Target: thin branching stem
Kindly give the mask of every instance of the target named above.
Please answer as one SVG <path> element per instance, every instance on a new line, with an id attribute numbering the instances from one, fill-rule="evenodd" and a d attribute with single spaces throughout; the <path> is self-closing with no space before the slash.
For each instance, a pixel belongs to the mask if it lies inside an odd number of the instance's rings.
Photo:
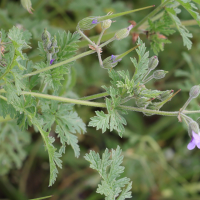
<path id="1" fill-rule="evenodd" d="M 93 102 L 82 100 L 73 99 L 62 97 L 45 94 L 38 93 L 32 92 L 25 92 L 25 91 L 20 94 L 26 95 L 30 95 L 35 97 L 47 99 L 59 101 L 69 103 L 83 105 L 95 107 L 99 107 L 106 108 L 106 104 L 105 103 Z M 126 106 L 120 105 L 122 106 L 118 106 L 118 108 L 126 110 L 139 112 L 153 114 L 167 116 L 177 116 L 179 115 L 179 111 L 169 112 L 166 111 L 152 110 L 141 108 Z M 183 113 L 186 114 L 200 113 L 200 110 L 196 111 L 188 111 L 184 110 Z M 6 91 L 2 89 L 1 88 L 0 93 L 6 93 Z M 0 98 L 5 99 L 6 99 L 5 97 L 1 96 L 0 97 Z M 102 96 L 103 93 L 102 92 L 100 96 Z"/>

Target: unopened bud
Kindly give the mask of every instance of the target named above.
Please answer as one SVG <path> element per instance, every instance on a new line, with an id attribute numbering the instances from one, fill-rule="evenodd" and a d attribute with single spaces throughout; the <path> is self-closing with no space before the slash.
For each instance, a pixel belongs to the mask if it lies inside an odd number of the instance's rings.
<path id="1" fill-rule="evenodd" d="M 120 30 L 115 33 L 115 36 L 116 40 L 120 40 L 126 38 L 129 34 L 130 31 L 133 27 L 133 25 L 131 25 L 127 28 L 125 28 Z"/>
<path id="2" fill-rule="evenodd" d="M 169 73 L 167 71 L 161 70 L 156 70 L 153 74 L 153 78 L 158 79 L 164 78 L 166 73 Z"/>
<path id="3" fill-rule="evenodd" d="M 52 46 L 57 47 L 57 42 L 56 35 L 54 35 L 54 37 L 52 39 Z"/>
<path id="4" fill-rule="evenodd" d="M 162 106 L 160 102 L 156 102 L 151 104 L 148 106 L 148 109 L 153 110 L 159 110 Z"/>
<path id="5" fill-rule="evenodd" d="M 189 96 L 193 98 L 195 98 L 199 95 L 200 91 L 200 86 L 199 85 L 195 85 L 197 86 L 194 86 L 190 89 Z"/>
<path id="6" fill-rule="evenodd" d="M 158 58 L 156 57 L 158 56 L 154 56 L 149 59 L 148 68 L 150 71 L 155 69 L 157 66 L 159 62 Z"/>
<path id="7" fill-rule="evenodd" d="M 50 50 L 49 48 L 49 53 L 55 54 L 53 53 L 55 53 L 55 49 L 54 46 L 51 46 Z"/>
<path id="8" fill-rule="evenodd" d="M 51 40 L 48 38 L 47 39 L 43 41 L 43 45 L 46 50 L 50 48 L 52 44 Z"/>
<path id="9" fill-rule="evenodd" d="M 92 16 L 85 18 L 80 21 L 79 22 L 77 26 L 78 29 L 85 30 L 89 30 L 91 29 L 101 22 L 100 17 L 95 16 Z"/>
<path id="10" fill-rule="evenodd" d="M 144 107 L 146 108 L 149 104 L 151 101 L 149 101 L 149 98 L 143 97 L 136 99 L 135 103 L 136 103 L 137 106 L 141 108 Z"/>
<path id="11" fill-rule="evenodd" d="M 159 99 L 163 101 L 164 101 L 173 95 L 173 90 L 167 90 L 165 91 L 157 97 L 159 98 Z"/>
<path id="12" fill-rule="evenodd" d="M 159 103 L 154 102 L 154 103 L 148 105 L 147 108 L 147 109 L 154 110 L 158 110 L 163 106 Z M 153 113 L 142 113 L 145 114 L 146 116 L 150 116 L 155 114 Z"/>
<path id="13" fill-rule="evenodd" d="M 188 134 L 192 139 L 192 130 L 190 126 L 188 126 Z"/>
<path id="14" fill-rule="evenodd" d="M 30 13 L 33 14 L 32 11 L 33 10 L 31 0 L 21 0 L 21 3 L 24 8 Z"/>
<path id="15" fill-rule="evenodd" d="M 193 132 L 194 131 L 197 135 L 199 132 L 199 126 L 197 122 L 193 121 L 192 120 L 189 124 L 189 126 Z"/>
<path id="16" fill-rule="evenodd" d="M 42 38 L 43 42 L 46 40 L 47 40 L 48 37 L 50 39 L 51 38 L 51 34 L 47 31 L 47 28 L 44 28 L 44 30 L 42 34 Z"/>
<path id="17" fill-rule="evenodd" d="M 121 61 L 121 59 L 117 59 L 118 55 L 113 55 L 111 56 L 110 56 L 103 60 L 103 68 L 108 69 L 110 69 L 114 67 L 118 64 L 119 61 Z"/>
<path id="18" fill-rule="evenodd" d="M 55 53 L 57 54 L 59 52 L 59 48 L 57 47 L 55 47 Z"/>
<path id="19" fill-rule="evenodd" d="M 200 116 L 196 121 L 200 127 Z"/>
<path id="20" fill-rule="evenodd" d="M 104 30 L 109 28 L 111 26 L 112 20 L 108 19 L 109 20 L 104 20 L 101 25 L 102 26 L 102 30 L 103 28 Z"/>

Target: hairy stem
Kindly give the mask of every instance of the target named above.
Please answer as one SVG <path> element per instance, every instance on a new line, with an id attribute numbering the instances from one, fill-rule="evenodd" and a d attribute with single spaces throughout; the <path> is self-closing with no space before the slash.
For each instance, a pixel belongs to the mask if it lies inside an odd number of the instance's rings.
<path id="1" fill-rule="evenodd" d="M 93 95 L 80 98 L 79 100 L 91 100 L 100 98 L 110 95 L 106 92 L 102 93 L 101 93 Z"/>
<path id="2" fill-rule="evenodd" d="M 95 43 L 90 40 L 80 29 L 76 30 L 81 34 L 81 36 L 85 38 L 91 45 L 95 46 Z"/>
<path id="3" fill-rule="evenodd" d="M 155 9 L 145 17 L 138 23 L 133 27 L 132 31 L 134 32 L 135 31 L 143 24 L 150 18 L 152 17 L 161 10 L 164 6 L 168 4 L 171 0 L 167 0 L 162 3 Z"/>
<path id="4" fill-rule="evenodd" d="M 35 71 L 25 75 L 21 78 L 24 78 L 29 77 L 43 72 L 47 71 L 51 69 L 53 69 L 65 64 L 69 63 L 78 59 L 94 53 L 97 51 L 91 50 L 89 51 L 88 51 L 73 57 L 64 61 L 57 63 L 53 65 L 51 65 L 45 68 L 38 70 Z"/>
<path id="5" fill-rule="evenodd" d="M 25 92 L 21 92 L 21 94 L 26 95 L 30 95 L 35 97 L 47 99 L 59 101 L 69 103 L 83 105 L 95 107 L 99 107 L 106 108 L 106 104 L 105 103 L 93 102 L 82 100 L 73 99 L 62 97 L 45 94 L 43 94 L 32 92 L 27 92 L 23 91 Z M 134 111 L 139 112 L 154 114 L 158 115 L 167 116 L 178 116 L 179 112 L 179 111 L 170 112 L 164 111 L 152 110 L 141 108 L 126 106 L 121 106 L 118 106 L 118 108 L 126 110 Z M 181 113 L 187 114 L 200 113 L 200 110 L 194 111 L 187 111 L 185 110 Z M 6 91 L 2 89 L 1 88 L 0 93 L 6 93 Z M 4 97 L 0 95 L 0 99 L 1 98 L 7 101 L 8 100 Z M 103 96 L 101 92 L 101 97 Z"/>
<path id="6" fill-rule="evenodd" d="M 100 34 L 99 37 L 98 42 L 97 40 L 97 45 L 99 45 L 101 41 L 101 39 L 105 31 L 105 29 L 103 29 Z"/>

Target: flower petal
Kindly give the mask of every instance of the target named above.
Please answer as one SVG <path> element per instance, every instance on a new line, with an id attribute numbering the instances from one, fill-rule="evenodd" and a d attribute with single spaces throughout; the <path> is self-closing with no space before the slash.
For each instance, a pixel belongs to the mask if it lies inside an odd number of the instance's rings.
<path id="1" fill-rule="evenodd" d="M 193 150 L 194 149 L 196 145 L 194 141 L 193 142 L 193 138 L 187 146 L 188 150 Z"/>
<path id="2" fill-rule="evenodd" d="M 195 144 L 197 145 L 196 146 L 200 149 L 200 142 Z"/>
<path id="3" fill-rule="evenodd" d="M 195 142 L 195 144 L 200 143 L 200 136 L 193 131 L 192 130 L 192 135 Z"/>

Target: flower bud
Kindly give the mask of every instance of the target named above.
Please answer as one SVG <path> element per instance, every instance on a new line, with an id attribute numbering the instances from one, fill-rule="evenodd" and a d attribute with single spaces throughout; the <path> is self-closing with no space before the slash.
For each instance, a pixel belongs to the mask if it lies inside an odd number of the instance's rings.
<path id="1" fill-rule="evenodd" d="M 108 19 L 109 20 L 104 20 L 101 25 L 102 26 L 102 30 L 103 28 L 104 30 L 109 28 L 111 26 L 112 20 Z"/>
<path id="2" fill-rule="evenodd" d="M 131 25 L 127 28 L 125 28 L 120 30 L 116 32 L 114 38 L 115 36 L 116 40 L 120 40 L 126 38 L 129 34 L 130 31 L 133 27 L 133 25 Z"/>
<path id="3" fill-rule="evenodd" d="M 78 29 L 83 30 L 89 30 L 91 29 L 101 22 L 100 17 L 95 16 L 92 16 L 85 18 L 80 21 L 79 22 L 77 26 Z"/>
<path id="4" fill-rule="evenodd" d="M 163 105 L 159 102 L 157 102 L 150 104 L 148 107 L 148 109 L 153 110 L 159 110 L 162 106 Z"/>
<path id="5" fill-rule="evenodd" d="M 57 47 L 55 47 L 55 53 L 57 54 L 59 52 L 59 48 Z"/>
<path id="6" fill-rule="evenodd" d="M 50 53 L 54 54 L 55 53 L 55 49 L 54 46 L 51 46 L 49 50 L 49 54 Z"/>
<path id="7" fill-rule="evenodd" d="M 112 55 L 103 60 L 103 68 L 108 69 L 110 69 L 114 67 L 118 64 L 118 62 L 122 60 L 123 59 L 117 59 L 118 55 Z"/>
<path id="8" fill-rule="evenodd" d="M 196 121 L 200 127 L 200 116 Z"/>
<path id="9" fill-rule="evenodd" d="M 159 104 L 161 103 L 157 103 L 155 102 L 153 103 L 148 105 L 147 108 L 147 109 L 154 110 L 158 110 L 163 106 Z M 153 113 L 143 113 L 144 115 L 149 116 L 156 115 Z"/>
<path id="10" fill-rule="evenodd" d="M 167 90 L 165 91 L 157 97 L 159 98 L 157 99 L 161 99 L 159 100 L 164 101 L 173 95 L 173 90 Z"/>
<path id="11" fill-rule="evenodd" d="M 192 139 L 192 131 L 191 126 L 188 126 L 188 134 Z"/>
<path id="12" fill-rule="evenodd" d="M 151 101 L 149 101 L 149 98 L 143 97 L 136 99 L 135 103 L 136 103 L 137 106 L 141 108 L 144 107 L 146 108 L 149 104 Z"/>
<path id="13" fill-rule="evenodd" d="M 31 14 L 33 14 L 32 11 L 33 10 L 31 0 L 21 0 L 21 3 L 24 8 Z"/>
<path id="14" fill-rule="evenodd" d="M 154 56 L 149 59 L 148 68 L 150 71 L 155 69 L 157 66 L 159 62 L 158 58 L 156 57 L 158 56 Z"/>
<path id="15" fill-rule="evenodd" d="M 51 41 L 52 42 L 52 46 L 57 47 L 57 41 L 56 36 L 55 34 Z"/>
<path id="16" fill-rule="evenodd" d="M 197 135 L 199 132 L 199 126 L 197 122 L 193 121 L 192 120 L 189 124 L 189 126 L 193 132 L 194 131 Z"/>
<path id="17" fill-rule="evenodd" d="M 44 28 L 44 30 L 42 34 L 42 38 L 43 42 L 47 40 L 48 37 L 50 39 L 51 38 L 51 34 L 47 31 L 47 28 Z"/>
<path id="18" fill-rule="evenodd" d="M 45 39 L 43 42 L 44 49 L 46 49 L 46 50 L 50 48 L 52 44 L 51 40 L 50 40 L 48 37 L 46 41 Z"/>
<path id="19" fill-rule="evenodd" d="M 189 96 L 193 98 L 195 98 L 199 95 L 200 91 L 200 86 L 199 85 L 195 85 L 197 86 L 194 86 L 190 89 Z"/>
<path id="20" fill-rule="evenodd" d="M 156 70 L 153 74 L 153 78 L 158 79 L 164 78 L 166 73 L 169 73 L 167 71 L 161 70 Z"/>

